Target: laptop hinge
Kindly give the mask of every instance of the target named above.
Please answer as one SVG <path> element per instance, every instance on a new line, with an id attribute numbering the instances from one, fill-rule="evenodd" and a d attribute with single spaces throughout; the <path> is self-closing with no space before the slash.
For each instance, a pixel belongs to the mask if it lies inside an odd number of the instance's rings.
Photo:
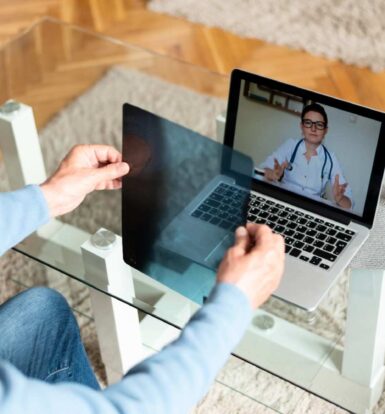
<path id="1" fill-rule="evenodd" d="M 312 208 L 307 208 L 316 214 L 321 215 L 321 216 L 332 220 L 342 224 L 346 226 L 350 224 L 351 220 L 352 221 L 350 217 L 346 217 L 345 215 L 337 213 L 337 212 L 324 211 L 320 212 L 317 208 L 311 209 Z"/>

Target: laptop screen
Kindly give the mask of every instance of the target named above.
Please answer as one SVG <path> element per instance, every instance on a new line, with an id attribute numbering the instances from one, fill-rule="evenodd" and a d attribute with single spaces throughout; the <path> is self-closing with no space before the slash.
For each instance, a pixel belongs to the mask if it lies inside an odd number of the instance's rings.
<path id="1" fill-rule="evenodd" d="M 234 149 L 250 156 L 254 163 L 254 181 L 260 183 L 265 192 L 270 190 L 284 194 L 291 194 L 300 206 L 305 197 L 316 210 L 341 212 L 346 216 L 357 218 L 368 223 L 372 221 L 379 194 L 384 166 L 383 142 L 384 138 L 383 124 L 384 114 L 370 109 L 244 72 L 235 70 L 232 77 L 225 138 L 225 143 Z"/>

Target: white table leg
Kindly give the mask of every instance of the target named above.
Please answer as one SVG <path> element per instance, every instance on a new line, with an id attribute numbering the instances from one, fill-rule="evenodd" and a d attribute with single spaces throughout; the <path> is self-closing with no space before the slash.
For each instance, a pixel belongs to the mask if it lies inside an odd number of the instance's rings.
<path id="1" fill-rule="evenodd" d="M 103 293 L 91 288 L 90 292 L 92 305 L 102 358 L 106 368 L 108 381 L 110 384 L 118 380 L 134 365 L 143 359 L 143 353 L 138 312 L 135 308 L 130 306 Z M 85 280 L 107 292 L 124 292 L 124 298 L 121 293 L 120 296 L 131 303 L 135 295 L 131 268 L 124 263 L 122 256 L 122 241 L 120 237 L 102 229 L 82 245 L 82 253 L 85 270 Z M 102 240 L 104 235 L 111 236 L 111 245 L 107 241 L 103 246 L 97 244 Z"/>
<path id="2" fill-rule="evenodd" d="M 382 392 L 384 375 L 385 341 L 385 274 L 384 270 L 353 269 L 350 277 L 348 309 L 344 351 L 342 365 L 342 375 L 359 384 L 368 387 L 375 387 L 373 399 L 377 400 Z"/>
<path id="3" fill-rule="evenodd" d="M 9 182 L 11 189 L 17 189 L 29 184 L 39 184 L 47 178 L 38 135 L 34 119 L 32 108 L 26 105 L 12 101 L 9 101 L 0 107 L 0 144 L 2 151 Z"/>

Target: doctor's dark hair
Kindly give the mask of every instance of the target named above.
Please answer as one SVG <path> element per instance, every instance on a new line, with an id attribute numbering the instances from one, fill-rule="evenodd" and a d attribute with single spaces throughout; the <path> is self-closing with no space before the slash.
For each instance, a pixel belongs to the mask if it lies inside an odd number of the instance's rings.
<path id="1" fill-rule="evenodd" d="M 322 115 L 323 116 L 326 127 L 328 126 L 328 118 L 325 109 L 320 105 L 316 103 L 312 103 L 304 107 L 301 114 L 301 119 L 303 122 L 303 118 L 304 120 L 306 114 L 311 111 L 316 112 Z"/>

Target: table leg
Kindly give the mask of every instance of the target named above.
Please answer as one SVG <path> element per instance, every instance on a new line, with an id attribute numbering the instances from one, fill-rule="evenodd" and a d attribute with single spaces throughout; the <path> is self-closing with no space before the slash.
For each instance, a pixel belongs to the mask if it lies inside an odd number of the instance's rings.
<path id="1" fill-rule="evenodd" d="M 349 296 L 344 351 L 342 365 L 342 375 L 365 387 L 373 388 L 371 400 L 373 404 L 377 401 L 383 390 L 384 372 L 385 342 L 385 271 L 381 270 L 353 269 L 351 273 L 349 289 Z"/>
<path id="2" fill-rule="evenodd" d="M 32 109 L 31 107 L 14 101 L 9 101 L 0 107 L 0 145 L 3 152 L 3 156 L 8 178 L 10 189 L 14 190 L 29 184 L 39 184 L 46 179 L 46 173 L 39 140 Z"/>
<path id="3" fill-rule="evenodd" d="M 100 235 L 107 230 L 101 229 L 82 245 L 82 253 L 85 270 L 85 280 L 102 290 L 90 289 L 91 300 L 102 358 L 106 368 L 108 381 L 110 384 L 117 381 L 134 365 L 144 358 L 140 330 L 139 318 L 137 309 L 109 296 L 106 292 L 112 293 L 117 291 L 121 292 L 120 297 L 131 303 L 135 295 L 131 268 L 124 263 L 122 256 L 122 239 L 111 232 L 107 232 L 114 237 L 114 241 L 108 246 L 100 247 L 97 243 L 93 243 L 94 236 Z"/>

